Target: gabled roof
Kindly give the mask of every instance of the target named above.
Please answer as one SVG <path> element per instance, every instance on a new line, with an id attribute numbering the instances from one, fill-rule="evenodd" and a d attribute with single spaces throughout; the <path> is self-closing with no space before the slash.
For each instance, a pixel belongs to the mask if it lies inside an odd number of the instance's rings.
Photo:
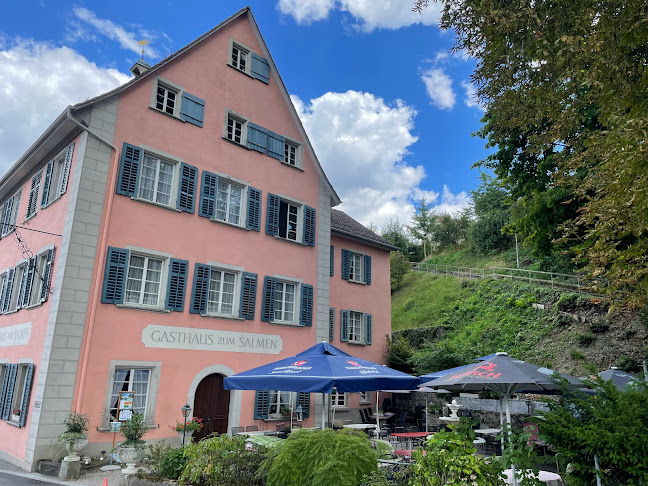
<path id="1" fill-rule="evenodd" d="M 397 248 L 375 233 L 342 211 L 331 209 L 331 232 L 338 235 L 362 242 L 385 250 L 392 251 L 397 250 Z"/>
<path id="2" fill-rule="evenodd" d="M 291 100 L 284 83 L 278 71 L 249 6 L 243 8 L 222 22 L 212 29 L 177 51 L 171 54 L 142 74 L 113 90 L 73 106 L 72 111 L 84 108 L 122 92 L 152 75 L 164 66 L 173 61 L 192 48 L 210 37 L 216 32 L 241 16 L 246 15 L 268 62 L 271 70 L 278 82 L 281 91 L 296 124 L 305 142 L 304 146 L 308 151 L 318 173 L 325 183 L 330 192 L 331 198 L 331 205 L 336 206 L 342 202 L 324 172 Z"/>

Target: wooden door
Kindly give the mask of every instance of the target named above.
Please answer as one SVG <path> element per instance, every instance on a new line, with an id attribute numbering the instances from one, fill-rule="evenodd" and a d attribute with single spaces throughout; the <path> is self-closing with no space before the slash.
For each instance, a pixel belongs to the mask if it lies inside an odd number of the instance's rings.
<path id="1" fill-rule="evenodd" d="M 204 427 L 199 431 L 195 432 L 192 440 L 197 441 L 214 433 L 225 434 L 228 432 L 228 417 L 229 411 L 230 391 L 223 388 L 223 380 L 224 376 L 219 374 L 211 374 L 204 378 L 199 384 L 195 392 L 194 407 L 194 416 L 203 420 Z"/>

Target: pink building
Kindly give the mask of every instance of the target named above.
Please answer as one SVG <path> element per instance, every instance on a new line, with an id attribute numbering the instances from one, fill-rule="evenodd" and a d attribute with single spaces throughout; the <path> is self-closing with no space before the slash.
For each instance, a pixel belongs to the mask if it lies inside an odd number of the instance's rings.
<path id="1" fill-rule="evenodd" d="M 390 322 L 389 244 L 345 214 L 332 208 L 341 202 L 322 170 L 249 9 L 245 8 L 152 68 L 140 60 L 133 68 L 134 79 L 117 89 L 66 109 L 0 181 L 0 458 L 32 470 L 38 459 L 59 454 L 52 446 L 63 429 L 62 420 L 73 410 L 90 417 L 88 455 L 110 449 L 113 437 L 108 424 L 117 417 L 119 392 L 134 391 L 133 411 L 143 414 L 151 427 L 146 440 L 178 438 L 169 426 L 181 419 L 180 409 L 186 402 L 207 425 L 201 434 L 231 432 L 232 427 L 253 425 L 273 431 L 284 407 L 298 403 L 306 410 L 304 422 L 307 426 L 332 409 L 357 415 L 356 408 L 370 406 L 373 394 L 334 395 L 325 408 L 309 394 L 223 390 L 222 381 L 226 376 L 294 354 L 318 342 L 329 341 L 352 355 L 383 363 Z"/>

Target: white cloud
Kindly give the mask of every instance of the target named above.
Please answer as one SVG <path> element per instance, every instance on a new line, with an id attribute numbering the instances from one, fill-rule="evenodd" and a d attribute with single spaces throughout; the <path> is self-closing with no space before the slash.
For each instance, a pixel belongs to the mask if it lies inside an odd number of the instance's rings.
<path id="1" fill-rule="evenodd" d="M 0 98 L 4 99 L 0 106 L 0 127 L 4 127 L 0 134 L 0 177 L 22 155 L 58 115 L 70 104 L 76 103 L 110 90 L 129 80 L 130 76 L 113 69 L 101 68 L 92 63 L 75 51 L 66 47 L 55 47 L 50 44 L 18 39 L 11 44 L 0 42 Z"/>
<path id="2" fill-rule="evenodd" d="M 471 197 L 464 191 L 457 194 L 452 193 L 447 185 L 444 184 L 440 200 L 435 200 L 432 209 L 434 211 L 438 214 L 447 213 L 445 214 L 455 215 L 468 207 L 471 203 Z"/>
<path id="3" fill-rule="evenodd" d="M 282 13 L 292 16 L 298 24 L 307 24 L 327 18 L 331 11 L 337 9 L 351 15 L 356 23 L 351 25 L 357 29 L 366 32 L 370 32 L 376 29 L 397 29 L 415 24 L 430 25 L 436 25 L 440 17 L 441 4 L 433 2 L 420 14 L 411 11 L 412 4 L 398 0 L 279 0 L 278 6 Z"/>
<path id="4" fill-rule="evenodd" d="M 479 102 L 476 89 L 473 84 L 468 81 L 462 81 L 461 85 L 465 90 L 466 96 L 464 100 L 465 105 L 470 108 L 475 107 L 485 112 L 485 109 Z"/>
<path id="5" fill-rule="evenodd" d="M 75 7 L 73 11 L 77 18 L 91 25 L 95 28 L 102 34 L 109 38 L 118 42 L 122 48 L 129 50 L 139 55 L 142 49 L 139 45 L 134 33 L 126 31 L 124 28 L 107 19 L 99 19 L 94 12 L 82 7 Z M 156 50 L 150 46 L 146 46 L 146 54 L 151 58 L 158 58 L 159 56 Z M 144 40 L 147 33 L 145 30 L 140 40 Z"/>
<path id="6" fill-rule="evenodd" d="M 452 80 L 441 68 L 430 68 L 422 72 L 421 78 L 425 85 L 427 93 L 431 100 L 431 104 L 442 110 L 452 110 L 456 100 L 456 96 L 452 88 Z"/>

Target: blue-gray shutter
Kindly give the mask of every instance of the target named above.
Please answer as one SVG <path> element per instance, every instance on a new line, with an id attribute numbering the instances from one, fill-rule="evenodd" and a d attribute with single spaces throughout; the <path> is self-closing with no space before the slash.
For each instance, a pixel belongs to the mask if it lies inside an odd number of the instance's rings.
<path id="1" fill-rule="evenodd" d="M 11 365 L 7 364 L 3 366 L 5 366 L 5 370 L 0 397 L 0 419 L 4 418 L 3 417 L 3 413 L 5 400 L 6 395 L 8 391 L 8 384 L 9 382 Z"/>
<path id="2" fill-rule="evenodd" d="M 270 70 L 268 61 L 264 58 L 252 52 L 252 60 L 251 73 L 253 77 L 269 85 Z"/>
<path id="3" fill-rule="evenodd" d="M 42 177 L 42 170 L 32 178 L 31 183 L 29 196 L 27 209 L 25 218 L 28 218 L 34 214 L 35 214 L 38 206 L 38 198 Z M 0 210 L 0 215 L 2 212 Z"/>
<path id="4" fill-rule="evenodd" d="M 266 276 L 264 279 L 264 286 L 263 305 L 261 317 L 261 321 L 268 322 L 274 322 L 274 309 L 276 294 L 276 279 L 271 277 Z"/>
<path id="5" fill-rule="evenodd" d="M 74 151 L 74 142 L 68 146 L 65 159 L 62 166 L 61 171 L 60 187 L 56 189 L 59 191 L 59 196 L 64 194 L 67 189 L 70 171 L 73 153 Z"/>
<path id="6" fill-rule="evenodd" d="M 254 420 L 260 420 L 267 419 L 269 412 L 269 392 L 265 391 L 257 390 L 255 397 Z"/>
<path id="7" fill-rule="evenodd" d="M 203 170 L 202 174 L 200 199 L 198 216 L 210 218 L 214 218 L 215 214 L 216 196 L 218 184 L 218 175 Z"/>
<path id="8" fill-rule="evenodd" d="M 267 145 L 267 140 L 268 138 L 266 129 L 260 126 L 248 122 L 247 127 L 247 147 L 262 153 L 266 153 Z"/>
<path id="9" fill-rule="evenodd" d="M 329 342 L 333 342 L 334 341 L 335 329 L 335 308 L 330 308 L 329 311 Z"/>
<path id="10" fill-rule="evenodd" d="M 183 162 L 180 167 L 180 178 L 177 201 L 177 209 L 193 214 L 195 209 L 196 190 L 198 170 L 196 167 L 189 165 Z"/>
<path id="11" fill-rule="evenodd" d="M 122 304 L 124 300 L 124 294 L 128 263 L 129 263 L 129 250 L 112 247 L 108 247 L 101 301 L 103 303 Z"/>
<path id="12" fill-rule="evenodd" d="M 55 247 L 48 250 L 47 258 L 44 269 L 43 276 L 42 274 L 43 279 L 41 289 L 40 301 L 45 302 L 48 298 L 50 291 L 50 285 L 55 255 Z"/>
<path id="13" fill-rule="evenodd" d="M 46 207 L 50 188 L 51 179 L 53 168 L 54 160 L 50 160 L 47 165 L 45 172 L 45 178 L 43 186 L 43 190 L 41 202 L 41 208 Z"/>
<path id="14" fill-rule="evenodd" d="M 247 217 L 246 228 L 256 231 L 260 231 L 261 198 L 262 193 L 261 190 L 252 187 L 248 187 L 248 198 Z"/>
<path id="15" fill-rule="evenodd" d="M 141 161 L 143 156 L 141 148 L 132 145 L 124 142 L 121 157 L 116 192 L 118 194 L 134 197 L 136 196 L 138 187 Z"/>
<path id="16" fill-rule="evenodd" d="M 196 263 L 195 266 L 194 277 L 192 289 L 192 297 L 189 312 L 196 314 L 205 314 L 207 309 L 207 302 L 211 267 L 204 264 Z"/>
<path id="17" fill-rule="evenodd" d="M 28 275 L 28 262 L 24 266 L 20 281 L 18 284 L 18 293 L 16 305 L 16 309 L 20 309 L 22 307 L 26 286 Z"/>
<path id="18" fill-rule="evenodd" d="M 351 256 L 351 251 L 344 249 L 341 250 L 342 272 L 342 279 L 349 280 L 350 276 L 350 268 L 351 264 L 350 260 Z"/>
<path id="19" fill-rule="evenodd" d="M 0 214 L 0 219 L 1 229 L 0 236 L 6 236 L 10 231 L 14 203 L 14 198 L 12 195 L 6 202 L 3 206 L 3 210 Z"/>
<path id="20" fill-rule="evenodd" d="M 300 325 L 308 327 L 312 327 L 313 300 L 313 285 L 301 284 L 301 306 Z"/>
<path id="21" fill-rule="evenodd" d="M 310 393 L 304 392 L 299 392 L 298 395 L 297 406 L 301 405 L 303 412 L 302 418 L 308 418 L 310 410 Z"/>
<path id="22" fill-rule="evenodd" d="M 256 291 L 257 285 L 257 274 L 244 272 L 242 276 L 242 284 L 240 304 L 240 317 L 249 320 L 253 320 L 255 312 Z"/>
<path id="23" fill-rule="evenodd" d="M 330 245 L 330 276 L 334 276 L 334 245 Z"/>
<path id="24" fill-rule="evenodd" d="M 370 314 L 365 314 L 365 344 L 369 345 L 372 344 L 372 315 Z"/>
<path id="25" fill-rule="evenodd" d="M 30 393 L 32 385 L 33 379 L 34 368 L 34 364 L 31 363 L 27 365 L 27 372 L 25 380 L 24 390 L 21 403 L 20 413 L 19 426 L 23 427 L 26 422 L 26 414 L 29 402 Z"/>
<path id="26" fill-rule="evenodd" d="M 316 215 L 316 210 L 313 208 L 308 206 L 304 206 L 304 221 L 303 242 L 310 246 L 315 246 L 315 231 L 316 225 L 315 221 Z"/>
<path id="27" fill-rule="evenodd" d="M 9 270 L 7 276 L 6 285 L 4 289 L 4 297 L 0 303 L 0 312 L 4 313 L 8 312 L 9 307 L 14 283 L 15 271 L 15 267 Z"/>
<path id="28" fill-rule="evenodd" d="M 205 104 L 205 101 L 195 96 L 185 92 L 183 92 L 181 111 L 180 118 L 185 121 L 203 128 Z"/>
<path id="29" fill-rule="evenodd" d="M 345 342 L 349 341 L 349 310 L 341 310 L 340 327 L 341 325 L 340 332 L 340 341 Z"/>
<path id="30" fill-rule="evenodd" d="M 279 196 L 268 193 L 267 218 L 266 233 L 270 235 L 278 235 L 279 227 L 279 220 L 280 198 Z"/>
<path id="31" fill-rule="evenodd" d="M 6 421 L 10 419 L 11 409 L 11 404 L 12 402 L 15 384 L 18 366 L 18 364 L 11 364 L 7 372 L 9 376 L 5 393 L 4 398 L 4 403 L 2 411 L 2 419 Z"/>
<path id="32" fill-rule="evenodd" d="M 284 161 L 285 145 L 285 138 L 280 135 L 270 131 L 268 131 L 267 155 L 283 162 Z"/>
<path id="33" fill-rule="evenodd" d="M 2 285 L 0 288 L 0 314 L 4 313 L 4 303 L 6 298 L 8 285 L 9 283 L 9 272 L 6 272 L 5 277 L 2 281 Z M 2 406 L 2 402 L 0 399 L 0 414 L 1 416 Z"/>
<path id="34" fill-rule="evenodd" d="M 167 289 L 166 310 L 182 312 L 184 308 L 184 304 L 186 289 L 186 285 L 189 261 L 185 260 L 171 258 L 169 265 L 169 279 Z"/>
<path id="35" fill-rule="evenodd" d="M 5 210 L 7 203 L 5 202 L 4 204 L 0 205 L 0 240 L 2 237 L 3 232 L 4 234 L 4 229 L 5 223 L 4 225 L 5 214 Z"/>
<path id="36" fill-rule="evenodd" d="M 364 283 L 368 285 L 371 284 L 371 256 L 367 255 L 364 255 Z"/>
<path id="37" fill-rule="evenodd" d="M 35 268 L 36 264 L 36 257 L 32 257 L 34 258 L 29 259 L 24 275 L 26 275 L 25 280 L 25 285 L 23 289 L 21 289 L 22 296 L 21 301 L 19 304 L 21 307 L 25 307 L 29 305 L 32 290 L 34 273 Z"/>

